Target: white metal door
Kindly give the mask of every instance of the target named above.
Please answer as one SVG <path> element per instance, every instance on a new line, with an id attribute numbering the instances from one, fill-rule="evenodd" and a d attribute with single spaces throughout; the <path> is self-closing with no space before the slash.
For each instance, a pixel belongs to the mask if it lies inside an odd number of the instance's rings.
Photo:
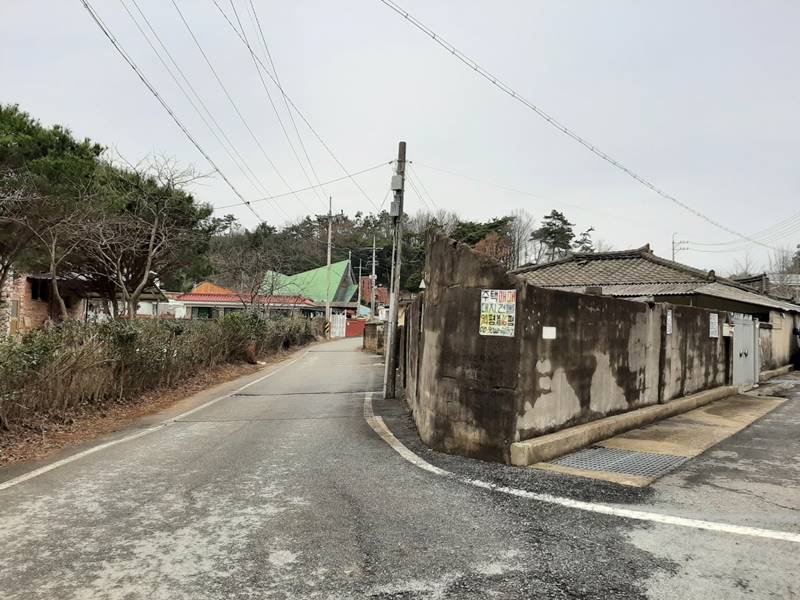
<path id="1" fill-rule="evenodd" d="M 735 317 L 733 321 L 734 329 L 733 335 L 732 382 L 734 386 L 750 386 L 756 383 L 758 379 L 758 367 L 759 363 L 758 348 L 758 321 Z"/>
<path id="2" fill-rule="evenodd" d="M 336 338 L 345 337 L 346 333 L 346 314 L 333 314 L 331 317 L 331 337 Z"/>

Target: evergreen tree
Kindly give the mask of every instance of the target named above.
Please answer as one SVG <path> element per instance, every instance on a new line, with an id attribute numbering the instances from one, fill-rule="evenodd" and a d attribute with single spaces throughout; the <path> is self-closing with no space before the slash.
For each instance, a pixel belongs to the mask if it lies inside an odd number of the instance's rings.
<path id="1" fill-rule="evenodd" d="M 564 214 L 554 209 L 546 216 L 542 220 L 542 225 L 538 228 L 534 230 L 531 236 L 531 240 L 542 248 L 542 256 L 551 261 L 564 256 L 570 251 L 573 242 L 575 238 L 575 234 L 573 230 L 574 224 L 568 221 Z"/>

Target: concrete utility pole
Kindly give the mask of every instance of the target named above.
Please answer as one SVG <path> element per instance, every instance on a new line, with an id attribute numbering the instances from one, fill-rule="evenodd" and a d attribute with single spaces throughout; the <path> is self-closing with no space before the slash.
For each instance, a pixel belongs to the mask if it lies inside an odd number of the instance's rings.
<path id="1" fill-rule="evenodd" d="M 370 295 L 371 317 L 375 317 L 376 291 L 375 289 L 376 285 L 376 240 L 374 235 L 373 237 L 372 261 L 371 280 L 371 291 Z"/>
<path id="2" fill-rule="evenodd" d="M 402 140 L 399 144 L 396 172 L 391 181 L 391 188 L 394 193 L 394 199 L 391 206 L 390 214 L 393 218 L 394 231 L 393 236 L 393 254 L 389 317 L 387 346 L 385 350 L 386 358 L 384 380 L 384 398 L 395 398 L 396 372 L 398 360 L 396 345 L 398 318 L 402 244 L 402 228 L 404 185 L 406 160 L 406 143 Z"/>
<path id="3" fill-rule="evenodd" d="M 357 300 L 358 310 L 361 306 L 361 289 L 362 267 L 362 261 L 363 260 L 359 259 L 358 274 L 358 283 Z M 358 316 L 358 312 L 357 310 L 356 316 Z"/>
<path id="4" fill-rule="evenodd" d="M 327 258 L 326 281 L 326 319 L 329 329 L 329 333 L 328 337 L 330 337 L 330 328 L 332 327 L 330 291 L 330 279 L 331 255 L 332 233 L 332 197 L 329 197 L 328 227 L 327 238 Z"/>

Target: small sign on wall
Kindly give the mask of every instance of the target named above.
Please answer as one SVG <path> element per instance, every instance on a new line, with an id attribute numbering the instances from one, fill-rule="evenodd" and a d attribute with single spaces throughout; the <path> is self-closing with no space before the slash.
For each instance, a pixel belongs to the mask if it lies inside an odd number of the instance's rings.
<path id="1" fill-rule="evenodd" d="M 709 338 L 719 338 L 719 320 L 718 313 L 710 313 L 709 318 Z"/>
<path id="2" fill-rule="evenodd" d="M 556 339 L 556 327 L 548 326 L 544 326 L 542 329 L 542 339 Z"/>
<path id="3" fill-rule="evenodd" d="M 672 309 L 668 309 L 666 315 L 666 335 L 672 335 L 673 331 L 673 313 Z"/>
<path id="4" fill-rule="evenodd" d="M 516 290 L 501 290 L 483 289 L 481 293 L 481 304 L 479 330 L 479 335 L 513 337 L 515 333 Z"/>

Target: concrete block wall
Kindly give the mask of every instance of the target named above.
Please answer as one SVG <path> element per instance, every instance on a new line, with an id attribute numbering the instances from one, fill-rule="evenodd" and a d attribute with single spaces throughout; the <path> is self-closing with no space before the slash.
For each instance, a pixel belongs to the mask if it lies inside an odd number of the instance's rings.
<path id="1" fill-rule="evenodd" d="M 406 323 L 406 368 L 404 372 L 406 398 L 421 437 L 428 446 L 451 453 L 508 462 L 510 443 L 655 403 L 725 383 L 727 359 L 726 340 L 709 338 L 709 311 L 690 307 L 673 307 L 673 334 L 664 335 L 667 306 L 537 288 L 510 274 L 498 263 L 437 233 L 428 239 L 425 273 L 426 291 L 410 309 Z M 516 326 L 514 338 L 478 335 L 481 289 L 513 289 L 517 291 Z M 555 339 L 544 339 L 543 327 L 555 328 Z"/>

